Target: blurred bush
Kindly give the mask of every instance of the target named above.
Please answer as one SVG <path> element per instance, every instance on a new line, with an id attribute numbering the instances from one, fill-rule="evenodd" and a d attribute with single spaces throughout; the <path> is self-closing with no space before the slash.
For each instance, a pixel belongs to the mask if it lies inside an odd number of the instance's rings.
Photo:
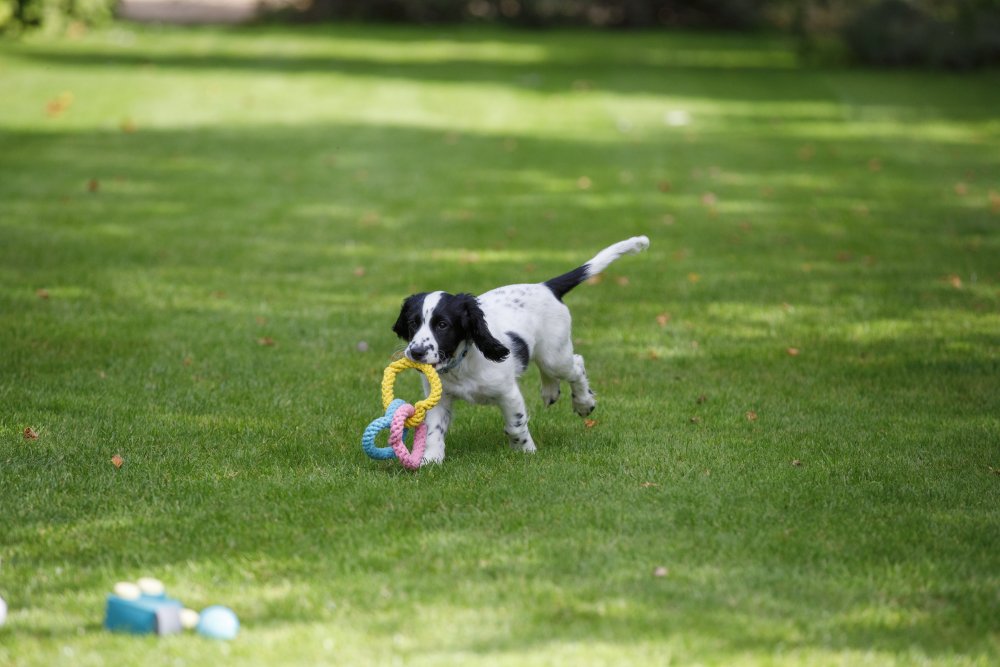
<path id="1" fill-rule="evenodd" d="M 0 32 L 17 33 L 30 28 L 40 28 L 52 31 L 61 31 L 73 25 L 95 25 L 108 22 L 112 19 L 117 0 L 0 0 Z"/>
<path id="2" fill-rule="evenodd" d="M 306 21 L 339 20 L 434 23 L 469 22 L 493 22 L 535 27 L 573 26 L 624 27 L 696 26 L 738 29 L 758 27 L 765 24 L 765 9 L 771 0 L 276 0 L 268 3 L 285 5 L 278 11 L 279 16 Z"/>
<path id="3" fill-rule="evenodd" d="M 842 32 L 845 42 L 854 58 L 863 63 L 881 66 L 931 66 L 964 69 L 1000 63 L 1000 0 L 923 0 L 878 0 L 858 11 L 844 26 Z"/>

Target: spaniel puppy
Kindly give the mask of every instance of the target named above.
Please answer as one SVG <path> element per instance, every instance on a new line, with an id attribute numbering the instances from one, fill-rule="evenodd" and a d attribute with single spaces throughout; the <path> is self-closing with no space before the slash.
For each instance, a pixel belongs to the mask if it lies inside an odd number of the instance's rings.
<path id="1" fill-rule="evenodd" d="M 438 405 L 427 413 L 428 438 L 422 463 L 441 463 L 445 455 L 445 437 L 451 421 L 453 400 L 459 399 L 474 403 L 497 404 L 502 411 L 511 448 L 532 453 L 536 448 L 527 426 L 528 418 L 517 380 L 531 361 L 539 367 L 541 374 L 541 394 L 546 405 L 551 405 L 559 398 L 561 381 L 569 382 L 575 412 L 584 418 L 595 409 L 595 397 L 589 386 L 582 356 L 573 353 L 570 311 L 561 300 L 571 289 L 599 273 L 623 255 L 639 253 L 649 246 L 647 236 L 638 236 L 612 245 L 578 268 L 540 284 L 518 284 L 497 288 L 477 297 L 470 294 L 451 294 L 440 291 L 412 295 L 404 301 L 393 331 L 408 343 L 404 355 L 415 361 L 431 364 L 439 373 L 444 393 Z"/>

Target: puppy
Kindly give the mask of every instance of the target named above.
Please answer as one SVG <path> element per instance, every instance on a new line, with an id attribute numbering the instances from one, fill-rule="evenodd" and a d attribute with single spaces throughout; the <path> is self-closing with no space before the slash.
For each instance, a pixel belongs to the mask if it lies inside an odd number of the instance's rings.
<path id="1" fill-rule="evenodd" d="M 428 438 L 422 464 L 443 462 L 445 454 L 445 439 L 452 416 L 452 405 L 455 400 L 498 405 L 502 411 L 511 449 L 532 453 L 537 449 L 529 431 L 525 403 L 517 381 L 532 361 L 541 369 L 541 396 L 548 407 L 559 399 L 561 381 L 569 382 L 575 412 L 584 418 L 595 409 L 595 396 L 589 385 L 582 356 L 573 353 L 570 311 L 562 300 L 567 293 L 582 282 L 598 274 L 623 255 L 639 253 L 649 246 L 647 236 L 638 236 L 612 245 L 578 268 L 540 284 L 520 284 L 500 287 L 477 297 L 470 294 L 451 294 L 440 291 L 412 295 L 404 301 L 393 331 L 407 342 L 404 355 L 415 361 L 431 364 L 438 371 L 443 387 L 442 399 L 427 415 Z"/>

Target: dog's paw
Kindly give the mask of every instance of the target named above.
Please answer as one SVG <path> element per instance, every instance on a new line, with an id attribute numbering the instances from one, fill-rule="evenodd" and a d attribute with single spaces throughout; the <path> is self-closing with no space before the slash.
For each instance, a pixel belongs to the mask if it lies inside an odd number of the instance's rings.
<path id="1" fill-rule="evenodd" d="M 439 465 L 443 463 L 444 457 L 444 453 L 442 452 L 438 454 L 426 454 L 422 457 L 420 465 L 421 467 L 438 464 Z"/>
<path id="2" fill-rule="evenodd" d="M 514 451 L 519 451 L 527 453 L 533 453 L 536 451 L 536 447 L 530 434 L 523 436 L 512 435 L 508 434 L 510 448 Z"/>
<path id="3" fill-rule="evenodd" d="M 573 396 L 573 406 L 575 413 L 582 417 L 587 417 L 593 412 L 596 407 L 596 398 L 592 391 L 590 391 L 584 396 Z"/>
<path id="4" fill-rule="evenodd" d="M 557 402 L 561 394 L 560 385 L 558 381 L 548 384 L 543 384 L 541 390 L 541 396 L 544 404 L 547 408 Z"/>

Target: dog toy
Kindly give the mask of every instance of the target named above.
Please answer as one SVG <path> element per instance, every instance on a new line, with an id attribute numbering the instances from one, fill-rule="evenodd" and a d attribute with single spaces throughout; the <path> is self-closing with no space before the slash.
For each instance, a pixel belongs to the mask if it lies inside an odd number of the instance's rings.
<path id="1" fill-rule="evenodd" d="M 115 585 L 112 594 L 108 595 L 104 624 L 108 630 L 136 634 L 148 634 L 165 635 L 178 633 L 182 630 L 195 630 L 204 636 L 216 639 L 233 639 L 239 631 L 239 622 L 234 612 L 226 607 L 214 606 L 207 608 L 200 614 L 192 609 L 184 608 L 181 602 L 166 595 L 165 587 L 159 580 L 146 577 L 134 582 L 120 582 Z"/>
<path id="2" fill-rule="evenodd" d="M 403 466 L 411 470 L 419 467 L 425 449 L 427 428 L 424 422 L 427 411 L 433 408 L 440 400 L 442 393 L 441 381 L 433 366 L 402 358 L 390 364 L 384 371 L 381 389 L 384 415 L 372 421 L 365 430 L 362 436 L 362 447 L 366 454 L 373 459 L 382 460 L 397 458 Z M 428 396 L 412 405 L 394 397 L 395 379 L 399 372 L 410 368 L 418 370 L 426 376 L 430 389 Z M 383 430 L 389 430 L 389 447 L 379 447 L 375 445 L 375 437 Z M 414 429 L 412 452 L 406 447 L 405 440 L 407 430 L 404 426 Z"/>

